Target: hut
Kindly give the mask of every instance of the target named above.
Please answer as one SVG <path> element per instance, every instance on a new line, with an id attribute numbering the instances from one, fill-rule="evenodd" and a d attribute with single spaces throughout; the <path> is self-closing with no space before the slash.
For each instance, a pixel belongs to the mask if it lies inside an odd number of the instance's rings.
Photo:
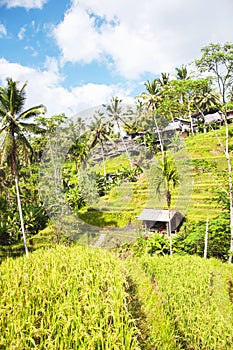
<path id="1" fill-rule="evenodd" d="M 139 214 L 138 220 L 142 221 L 144 227 L 150 231 L 156 231 L 160 233 L 165 233 L 163 232 L 169 233 L 168 228 L 168 224 L 170 220 L 171 226 L 171 231 L 172 233 L 176 233 L 179 229 L 183 221 L 184 217 L 180 212 L 176 210 L 154 209 L 144 209 L 140 215 Z"/>

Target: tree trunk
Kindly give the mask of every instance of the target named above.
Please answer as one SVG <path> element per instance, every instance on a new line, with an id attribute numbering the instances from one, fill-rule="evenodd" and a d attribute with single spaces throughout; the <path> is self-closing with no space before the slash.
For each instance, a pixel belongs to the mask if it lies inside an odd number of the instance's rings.
<path id="1" fill-rule="evenodd" d="M 204 252 L 204 256 L 205 260 L 207 258 L 208 246 L 208 232 L 209 222 L 209 218 L 207 218 L 206 223 L 206 230 L 205 237 Z"/>
<path id="2" fill-rule="evenodd" d="M 171 220 L 170 216 L 171 218 L 170 208 L 168 208 L 168 231 L 170 246 L 170 257 L 172 257 L 172 252 L 173 254 L 172 247 L 172 234 L 171 230 L 172 232 L 171 227 Z"/>
<path id="3" fill-rule="evenodd" d="M 120 126 L 118 121 L 117 119 L 117 124 L 119 131 L 121 140 L 125 149 L 126 154 L 128 159 L 130 163 L 130 168 L 132 169 L 133 166 L 132 165 L 131 157 L 130 156 L 126 145 L 124 141 L 124 139 L 122 135 Z"/>
<path id="4" fill-rule="evenodd" d="M 106 169 L 105 158 L 103 144 L 104 143 L 100 142 L 102 157 L 103 161 L 104 175 L 105 179 L 106 177 Z"/>
<path id="5" fill-rule="evenodd" d="M 230 156 L 229 151 L 229 133 L 227 120 L 227 116 L 225 114 L 225 118 L 226 136 L 226 140 L 225 155 L 227 160 L 228 168 L 228 184 L 229 190 L 230 218 L 230 231 L 231 233 L 230 244 L 229 263 L 232 263 L 233 247 L 233 193 L 232 174 L 232 168 Z"/>
<path id="6" fill-rule="evenodd" d="M 160 131 L 158 127 L 158 122 L 157 124 L 156 116 L 153 115 L 156 127 L 156 131 L 159 139 L 159 142 L 161 150 L 162 155 L 164 158 L 164 149 L 162 140 Z"/>
<path id="7" fill-rule="evenodd" d="M 28 256 L 28 249 L 26 239 L 26 237 L 24 225 L 22 211 L 21 203 L 19 189 L 18 177 L 19 176 L 15 175 L 15 183 L 16 189 L 17 201 L 19 214 L 20 218 L 21 228 L 24 244 L 26 256 Z"/>

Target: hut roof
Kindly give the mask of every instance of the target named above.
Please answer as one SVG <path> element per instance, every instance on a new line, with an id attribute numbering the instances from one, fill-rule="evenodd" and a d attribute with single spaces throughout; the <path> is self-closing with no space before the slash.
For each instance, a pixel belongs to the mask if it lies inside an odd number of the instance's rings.
<path id="1" fill-rule="evenodd" d="M 169 212 L 168 210 L 158 209 L 144 209 L 140 215 L 139 214 L 138 220 L 149 221 L 170 222 L 169 221 Z M 173 218 L 176 213 L 178 213 L 178 212 L 174 210 L 170 210 L 170 220 Z"/>

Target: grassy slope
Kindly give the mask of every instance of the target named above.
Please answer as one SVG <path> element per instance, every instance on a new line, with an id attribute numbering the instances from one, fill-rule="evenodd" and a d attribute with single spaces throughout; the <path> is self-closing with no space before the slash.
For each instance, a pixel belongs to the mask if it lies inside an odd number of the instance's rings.
<path id="1" fill-rule="evenodd" d="M 196 169 L 193 173 L 193 190 L 190 205 L 187 211 L 187 218 L 190 220 L 200 220 L 217 216 L 220 212 L 220 208 L 218 208 L 215 202 L 211 202 L 210 200 L 213 196 L 213 189 L 218 189 L 219 185 L 223 185 L 227 188 L 227 184 L 223 184 L 219 178 L 214 175 L 215 171 L 206 172 Z M 205 134 L 198 134 L 193 137 L 187 138 L 185 142 L 186 148 L 189 156 L 192 160 L 197 161 L 203 160 L 211 164 L 211 163 L 216 164 L 218 170 L 223 170 L 227 169 L 226 159 L 216 137 L 212 131 Z M 224 142 L 225 127 L 217 131 L 222 141 Z M 233 145 L 233 141 L 230 136 L 230 149 Z M 233 129 L 232 125 L 230 125 L 230 134 Z"/>
<path id="2" fill-rule="evenodd" d="M 213 196 L 213 189 L 217 187 L 218 178 L 214 174 L 213 170 L 215 163 L 218 170 L 226 169 L 226 162 L 221 148 L 216 137 L 212 131 L 205 134 L 197 134 L 186 139 L 184 145 L 186 146 L 176 154 L 177 164 L 183 178 L 182 183 L 179 189 L 172 193 L 172 206 L 184 212 L 188 220 L 194 221 L 201 220 L 205 220 L 207 216 L 210 218 L 215 217 L 220 213 L 221 209 L 211 199 Z M 112 189 L 108 195 L 101 197 L 95 207 L 98 212 L 85 212 L 85 216 L 91 223 L 104 226 L 123 226 L 130 222 L 136 222 L 136 218 L 144 207 L 159 207 L 164 208 L 166 204 L 163 198 L 157 198 L 151 175 L 150 170 L 139 177 L 138 183 L 124 184 L 116 189 Z M 120 167 L 128 166 L 128 161 L 124 155 L 106 162 L 108 172 L 114 172 Z M 218 133 L 223 141 L 225 131 L 223 127 Z M 101 172 L 101 162 L 94 169 Z M 205 163 L 198 166 L 196 161 L 204 161 Z M 211 169 L 208 172 L 204 169 L 206 165 Z M 233 146 L 232 140 L 230 138 L 230 147 Z"/>

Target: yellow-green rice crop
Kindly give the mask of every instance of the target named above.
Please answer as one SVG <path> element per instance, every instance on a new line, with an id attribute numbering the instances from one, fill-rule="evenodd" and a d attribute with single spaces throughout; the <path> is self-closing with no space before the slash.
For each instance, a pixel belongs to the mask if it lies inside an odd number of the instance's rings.
<path id="1" fill-rule="evenodd" d="M 180 257 L 155 257 L 143 257 L 140 261 L 146 272 L 150 276 L 160 298 L 163 311 L 175 330 L 174 335 L 176 339 L 177 345 L 182 346 L 182 349 L 203 350 L 229 350 L 233 348 L 233 267 L 222 263 L 214 259 L 206 260 L 194 256 Z M 160 349 L 167 349 L 166 345 Z"/>
<path id="2" fill-rule="evenodd" d="M 19 350 L 36 349 L 62 350 L 69 349 L 120 349 L 138 349 L 137 330 L 134 322 L 128 310 L 129 297 L 125 290 L 126 279 L 121 261 L 112 255 L 102 250 L 93 250 L 83 247 L 60 247 L 49 250 L 40 250 L 26 257 L 5 260 L 0 267 L 0 349 L 15 349 Z"/>

